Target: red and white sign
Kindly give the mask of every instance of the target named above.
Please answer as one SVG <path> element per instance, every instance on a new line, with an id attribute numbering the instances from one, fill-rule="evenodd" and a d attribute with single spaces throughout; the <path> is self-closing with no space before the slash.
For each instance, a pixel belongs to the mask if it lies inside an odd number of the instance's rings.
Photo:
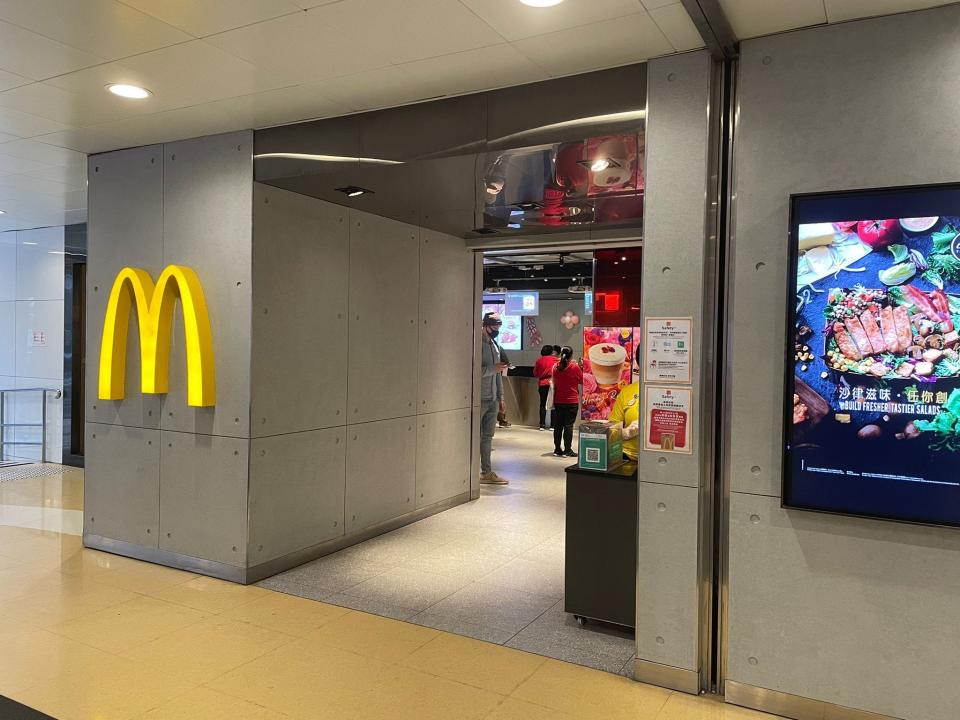
<path id="1" fill-rule="evenodd" d="M 658 452 L 667 452 L 692 454 L 691 422 L 692 410 L 692 388 L 651 386 L 645 386 L 645 397 L 644 450 Z"/>

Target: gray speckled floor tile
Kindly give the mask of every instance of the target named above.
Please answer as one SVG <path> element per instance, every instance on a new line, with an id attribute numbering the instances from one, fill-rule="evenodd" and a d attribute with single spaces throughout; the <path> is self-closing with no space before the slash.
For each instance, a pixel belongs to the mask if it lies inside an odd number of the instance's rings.
<path id="1" fill-rule="evenodd" d="M 427 627 L 496 644 L 502 645 L 516 633 L 510 629 L 501 629 L 495 626 L 473 622 L 460 617 L 432 614 L 427 610 L 414 616 L 408 621 Z"/>
<path id="2" fill-rule="evenodd" d="M 336 594 L 329 597 L 324 601 L 330 604 L 352 609 L 402 621 L 408 621 L 418 613 L 417 609 L 391 603 L 378 598 L 360 597 L 342 594 Z"/>
<path id="3" fill-rule="evenodd" d="M 431 606 L 426 614 L 450 618 L 488 626 L 499 631 L 507 631 L 518 632 L 532 622 L 541 614 L 557 602 L 554 598 L 527 593 L 482 582 L 474 582 L 436 604 Z"/>
<path id="4" fill-rule="evenodd" d="M 612 656 L 601 653 L 595 653 L 583 649 L 559 645 L 548 639 L 529 637 L 521 640 L 518 636 L 506 643 L 506 646 L 563 661 L 585 666 L 612 673 L 619 673 L 624 663 L 623 657 Z"/>
<path id="5" fill-rule="evenodd" d="M 263 583 L 276 582 L 288 582 L 292 588 L 298 585 L 317 591 L 322 589 L 339 592 L 384 573 L 393 566 L 368 561 L 336 553 L 305 564 L 260 583 L 266 587 L 274 587 Z"/>
<path id="6" fill-rule="evenodd" d="M 634 676 L 636 657 L 634 656 L 627 660 L 627 661 L 621 669 L 618 674 L 632 679 Z"/>
<path id="7" fill-rule="evenodd" d="M 453 594 L 465 586 L 470 581 L 406 568 L 395 568 L 348 589 L 343 594 L 379 600 L 388 604 L 423 610 Z"/>
<path id="8" fill-rule="evenodd" d="M 619 659 L 618 670 L 628 659 L 634 656 L 636 648 L 635 638 L 631 630 L 590 620 L 585 626 L 579 626 L 573 616 L 563 611 L 562 604 L 558 604 L 543 614 L 522 630 L 514 640 L 521 642 L 549 643 L 604 655 Z"/>
<path id="9" fill-rule="evenodd" d="M 480 579 L 485 582 L 496 585 L 559 599 L 563 597 L 564 587 L 564 569 L 562 561 L 539 559 L 516 558 Z"/>
<path id="10" fill-rule="evenodd" d="M 336 594 L 335 590 L 319 586 L 311 582 L 309 578 L 291 577 L 286 574 L 281 574 L 260 582 L 258 586 L 284 593 L 312 600 L 325 601 L 331 596 Z"/>

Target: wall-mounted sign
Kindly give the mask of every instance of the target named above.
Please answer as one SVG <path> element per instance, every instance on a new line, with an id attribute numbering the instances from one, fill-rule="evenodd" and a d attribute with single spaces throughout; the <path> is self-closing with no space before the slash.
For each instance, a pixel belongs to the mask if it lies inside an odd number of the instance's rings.
<path id="1" fill-rule="evenodd" d="M 644 449 L 650 451 L 692 454 L 692 424 L 691 420 L 692 410 L 692 388 L 648 385 L 644 387 L 645 404 L 644 409 Z"/>
<path id="2" fill-rule="evenodd" d="M 691 317 L 646 317 L 645 322 L 645 350 L 643 358 L 645 383 L 671 383 L 688 384 L 692 383 L 692 337 L 693 321 Z"/>
<path id="3" fill-rule="evenodd" d="M 127 333 L 131 311 L 135 307 L 137 315 L 141 362 L 141 392 L 149 394 L 168 393 L 169 359 L 176 299 L 180 300 L 184 325 L 187 371 L 187 401 L 190 406 L 207 407 L 216 404 L 215 371 L 212 335 L 203 289 L 194 271 L 187 267 L 170 265 L 161 274 L 155 285 L 148 271 L 136 268 L 124 268 L 118 273 L 111 290 L 105 315 L 99 366 L 98 397 L 102 400 L 122 400 L 125 396 L 125 363 L 127 347 Z"/>
<path id="4" fill-rule="evenodd" d="M 906 521 L 960 526 L 960 262 L 954 253 L 960 234 L 960 184 L 796 196 L 792 200 L 789 298 L 785 362 L 783 502 L 785 506 Z"/>
<path id="5" fill-rule="evenodd" d="M 47 337 L 46 330 L 32 329 L 28 331 L 27 343 L 29 347 L 47 347 Z"/>
<path id="6" fill-rule="evenodd" d="M 539 315 L 539 291 L 526 291 L 524 292 L 507 292 L 505 298 L 505 308 L 504 312 L 508 315 L 521 316 L 535 316 Z"/>

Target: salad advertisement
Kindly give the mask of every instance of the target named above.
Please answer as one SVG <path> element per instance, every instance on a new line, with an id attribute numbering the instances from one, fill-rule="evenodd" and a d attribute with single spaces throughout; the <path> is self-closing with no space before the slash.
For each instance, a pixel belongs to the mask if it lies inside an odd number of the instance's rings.
<path id="1" fill-rule="evenodd" d="M 960 526 L 960 186 L 932 187 L 793 197 L 792 215 L 793 301 L 789 311 L 787 395 L 785 405 L 784 506 L 928 524 Z"/>

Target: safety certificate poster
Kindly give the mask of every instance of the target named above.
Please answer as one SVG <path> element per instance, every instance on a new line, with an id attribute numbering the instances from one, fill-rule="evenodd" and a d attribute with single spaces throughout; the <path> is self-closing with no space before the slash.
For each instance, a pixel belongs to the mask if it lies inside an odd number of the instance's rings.
<path id="1" fill-rule="evenodd" d="M 693 321 L 692 317 L 646 317 L 644 330 L 645 352 L 643 358 L 645 383 L 669 383 L 692 384 L 692 370 L 691 366 L 692 350 L 691 346 Z"/>
<path id="2" fill-rule="evenodd" d="M 644 449 L 650 451 L 692 454 L 692 388 L 645 385 L 644 424 Z"/>

